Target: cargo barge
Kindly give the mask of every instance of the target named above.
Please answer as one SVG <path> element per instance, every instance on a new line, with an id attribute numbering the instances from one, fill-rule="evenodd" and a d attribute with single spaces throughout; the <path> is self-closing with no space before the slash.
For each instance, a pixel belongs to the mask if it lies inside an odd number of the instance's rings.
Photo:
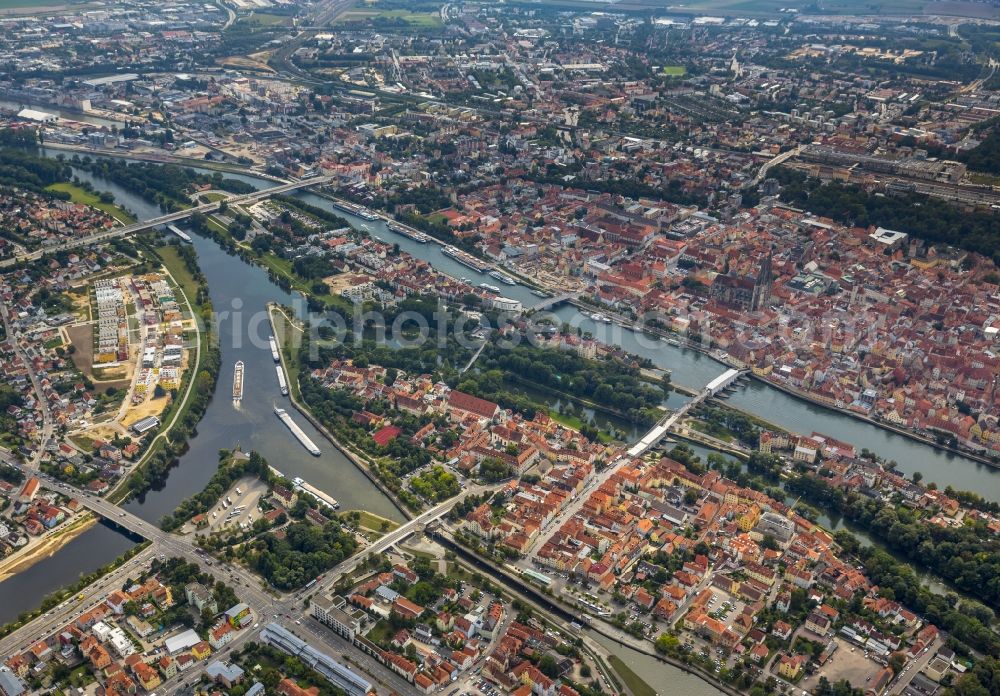
<path id="1" fill-rule="evenodd" d="M 315 456 L 319 456 L 322 452 L 292 419 L 290 415 L 283 409 L 275 406 L 273 411 L 311 455 Z"/>
<path id="2" fill-rule="evenodd" d="M 234 368 L 234 374 L 232 392 L 232 397 L 234 402 L 240 402 L 243 396 L 244 372 L 244 363 L 241 361 L 236 361 Z"/>
<path id="3" fill-rule="evenodd" d="M 166 227 L 169 231 L 178 237 L 183 241 L 187 243 L 192 243 L 192 239 L 189 235 L 178 228 L 174 225 L 171 224 Z"/>

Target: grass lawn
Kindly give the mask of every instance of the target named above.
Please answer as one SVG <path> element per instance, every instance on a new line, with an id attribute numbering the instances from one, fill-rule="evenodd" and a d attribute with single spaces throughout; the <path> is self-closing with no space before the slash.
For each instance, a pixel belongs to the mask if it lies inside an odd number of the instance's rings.
<path id="1" fill-rule="evenodd" d="M 217 232 L 219 232 L 228 236 L 228 229 L 222 224 L 215 219 L 213 217 L 209 216 L 206 221 L 207 226 Z"/>
<path id="2" fill-rule="evenodd" d="M 549 409 L 548 413 L 551 418 L 564 426 L 577 430 L 581 428 L 583 424 L 582 420 L 577 417 L 561 413 L 555 409 Z"/>
<path id="3" fill-rule="evenodd" d="M 447 566 L 446 575 L 451 578 L 462 579 L 471 578 L 471 574 L 457 561 L 448 561 Z"/>
<path id="4" fill-rule="evenodd" d="M 367 634 L 366 637 L 373 642 L 379 643 L 383 641 L 387 642 L 391 639 L 395 632 L 392 628 L 388 621 L 384 619 L 377 622 Z"/>
<path id="5" fill-rule="evenodd" d="M 95 450 L 93 442 L 90 438 L 82 435 L 77 436 L 71 436 L 70 439 L 75 445 L 85 452 L 89 453 L 93 453 Z"/>
<path id="6" fill-rule="evenodd" d="M 399 523 L 361 509 L 360 513 L 361 517 L 359 523 L 361 527 L 374 532 L 383 533 L 387 533 L 393 531 L 399 527 Z M 383 530 L 382 524 L 388 523 L 388 526 Z"/>
<path id="7" fill-rule="evenodd" d="M 88 191 L 69 182 L 60 182 L 46 187 L 49 191 L 69 193 L 71 202 L 90 206 L 102 211 L 119 221 L 126 224 L 136 222 L 135 218 L 130 215 L 113 203 L 103 203 L 97 195 Z M 3 0 L 0 0 L 1 8 Z"/>
<path id="8" fill-rule="evenodd" d="M 686 75 L 686 68 L 683 66 L 664 66 L 662 69 L 663 74 L 673 77 L 678 77 Z"/>
<path id="9" fill-rule="evenodd" d="M 82 665 L 72 671 L 68 680 L 71 685 L 81 687 L 93 682 L 95 680 L 89 668 L 85 665 Z"/>
<path id="10" fill-rule="evenodd" d="M 730 443 L 736 439 L 734 434 L 721 427 L 713 428 L 703 421 L 694 420 L 690 424 L 692 429 L 706 435 L 725 442 Z"/>
<path id="11" fill-rule="evenodd" d="M 216 192 L 210 192 L 202 195 L 201 198 L 208 202 L 217 202 L 222 200 L 226 198 L 227 194 Z"/>
<path id="12" fill-rule="evenodd" d="M 555 421 L 569 428 L 579 431 L 584 424 L 582 420 L 574 416 L 560 413 L 554 409 L 548 409 L 548 415 Z M 600 429 L 598 434 L 599 440 L 604 443 L 609 443 L 614 441 L 610 434 Z"/>
<path id="13" fill-rule="evenodd" d="M 1000 177 L 983 173 L 973 172 L 968 175 L 969 180 L 976 184 L 987 185 L 995 185 L 1000 184 Z"/>
<path id="14" fill-rule="evenodd" d="M 435 561 L 438 557 L 428 552 L 413 548 L 409 547 L 403 547 L 403 550 L 407 553 L 411 555 L 415 558 L 417 558 L 429 561 Z"/>
<path id="15" fill-rule="evenodd" d="M 415 12 L 404 9 L 358 9 L 342 14 L 335 23 L 358 23 L 376 19 L 393 20 L 401 20 L 411 25 L 424 28 L 437 28 L 443 26 L 438 12 Z"/>
<path id="16" fill-rule="evenodd" d="M 332 295 L 328 292 L 320 295 L 312 292 L 311 288 L 312 282 L 304 279 L 294 273 L 291 261 L 280 257 L 270 252 L 258 258 L 260 262 L 276 274 L 286 277 L 290 282 L 293 289 L 322 302 L 329 308 L 339 310 L 349 315 L 353 310 L 353 305 L 347 300 L 339 296 Z"/>
<path id="17" fill-rule="evenodd" d="M 186 265 L 181 259 L 175 246 L 170 245 L 157 247 L 157 253 L 161 256 L 164 265 L 177 283 L 180 285 L 181 290 L 194 306 L 194 300 L 197 296 L 197 283 L 188 271 Z"/>
<path id="18" fill-rule="evenodd" d="M 634 672 L 616 655 L 610 655 L 609 660 L 612 667 L 624 680 L 629 691 L 635 696 L 656 696 L 657 692 Z"/>
<path id="19" fill-rule="evenodd" d="M 45 343 L 44 346 L 45 348 L 50 350 L 63 345 L 62 337 L 56 336 Z"/>

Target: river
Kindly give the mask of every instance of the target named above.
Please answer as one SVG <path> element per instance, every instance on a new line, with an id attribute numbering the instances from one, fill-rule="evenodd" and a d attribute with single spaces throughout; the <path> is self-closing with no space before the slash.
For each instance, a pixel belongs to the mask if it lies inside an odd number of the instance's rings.
<path id="1" fill-rule="evenodd" d="M 302 417 L 280 393 L 267 340 L 269 333 L 265 305 L 270 301 L 305 308 L 302 298 L 281 290 L 268 279 L 266 271 L 225 253 L 216 243 L 193 235 L 200 266 L 208 281 L 212 303 L 217 312 L 227 312 L 217 323 L 223 359 L 216 392 L 186 452 L 163 486 L 127 504 L 125 508 L 154 524 L 185 498 L 202 490 L 217 468 L 219 449 L 240 446 L 246 451 L 256 450 L 288 477 L 300 476 L 338 500 L 343 510 L 364 509 L 400 521 L 403 515 L 369 480 Z M 37 606 L 45 595 L 112 560 L 133 544 L 128 538 L 100 524 L 79 536 L 56 554 L 0 584 L 0 623 Z M 162 214 L 155 206 L 112 183 L 78 170 L 74 174 L 115 195 L 115 200 L 144 220 Z M 273 405 L 282 405 L 323 452 L 318 458 L 308 454 L 273 413 Z M 239 359 L 245 363 L 244 397 L 238 410 L 231 400 L 233 365 Z M 267 185 L 264 180 L 251 179 L 252 184 Z M 60 151 L 47 151 L 51 157 Z"/>
<path id="2" fill-rule="evenodd" d="M 132 547 L 134 542 L 129 537 L 102 523 L 95 525 L 60 549 L 55 554 L 36 563 L 26 570 L 0 583 L 0 625 L 10 622 L 22 612 L 36 608 L 44 597 L 77 581 L 80 576 L 89 573 L 106 564 Z"/>
<path id="3" fill-rule="evenodd" d="M 756 414 L 774 424 L 796 433 L 809 434 L 815 431 L 869 450 L 888 460 L 896 460 L 899 471 L 909 474 L 920 470 L 926 482 L 935 481 L 941 488 L 950 485 L 957 489 L 975 491 L 991 500 L 1000 501 L 1000 470 L 960 455 L 947 452 L 833 410 L 795 398 L 771 386 L 752 380 L 732 394 L 727 401 L 733 406 Z M 596 322 L 573 306 L 563 306 L 552 313 L 560 320 L 591 334 L 600 341 L 620 346 L 627 351 L 650 360 L 658 367 L 671 370 L 674 383 L 699 389 L 728 368 L 724 364 L 698 351 L 669 345 L 651 336 L 621 325 Z M 309 192 L 299 192 L 297 196 L 308 203 L 334 212 L 348 219 L 357 227 L 365 227 L 387 242 L 398 243 L 401 249 L 432 264 L 437 269 L 456 277 L 467 277 L 474 285 L 483 282 L 497 284 L 495 280 L 468 267 L 443 254 L 441 245 L 432 242 L 421 244 L 390 230 L 381 221 L 369 222 L 335 209 L 326 198 Z M 530 306 L 539 300 L 523 285 L 501 287 L 502 294 Z"/>
<path id="4" fill-rule="evenodd" d="M 216 393 L 186 453 L 163 487 L 127 504 L 130 511 L 153 522 L 174 509 L 182 499 L 202 489 L 217 467 L 219 448 L 256 449 L 287 476 L 300 476 L 339 500 L 343 509 L 363 508 L 398 520 L 401 516 L 388 499 L 299 415 L 289 409 L 305 432 L 324 450 L 318 459 L 307 454 L 272 413 L 272 404 L 289 404 L 279 393 L 267 341 L 266 303 L 270 301 L 303 308 L 302 297 L 282 290 L 268 280 L 266 272 L 222 251 L 214 242 L 195 236 L 194 243 L 216 312 L 227 312 L 219 324 L 223 360 Z M 902 472 L 922 471 L 926 480 L 977 492 L 992 500 L 1000 500 L 1000 472 L 967 458 L 950 454 L 822 407 L 810 405 L 764 384 L 752 383 L 730 396 L 730 403 L 795 432 L 818 431 L 897 461 Z M 44 594 L 113 559 L 131 544 L 126 538 L 100 525 L 76 539 L 56 555 L 0 585 L 0 605 L 12 616 L 37 605 Z M 658 367 L 671 370 L 676 384 L 701 387 L 724 370 L 724 365 L 696 351 L 673 347 L 625 327 L 595 322 L 574 307 L 562 307 L 553 314 L 602 340 L 649 359 Z M 437 243 L 420 244 L 390 230 L 381 222 L 366 222 L 335 209 L 326 198 L 302 191 L 297 194 L 304 202 L 341 214 L 358 227 L 366 229 L 448 274 L 490 284 L 497 282 L 444 255 Z M 692 680 L 692 694 L 719 693 L 699 680 L 633 651 L 626 651 L 622 658 L 654 686 L 665 683 L 663 678 Z M 142 220 L 161 214 L 155 206 L 108 182 L 79 171 L 80 179 L 88 179 L 100 190 L 106 190 Z M 233 364 L 239 359 L 246 363 L 245 396 L 239 408 L 234 407 L 230 397 Z M 538 300 L 526 287 L 503 287 L 503 294 L 529 305 Z M 272 183 L 255 177 L 227 174 L 264 188 Z M 47 155 L 65 154 L 51 149 Z"/>
<path id="5" fill-rule="evenodd" d="M 622 660 L 624 664 L 641 678 L 657 692 L 657 696 L 665 696 L 669 694 L 683 694 L 687 696 L 722 696 L 723 692 L 704 680 L 692 674 L 685 672 L 674 666 L 660 661 L 653 657 L 624 646 L 590 629 L 586 629 L 589 637 Z"/>

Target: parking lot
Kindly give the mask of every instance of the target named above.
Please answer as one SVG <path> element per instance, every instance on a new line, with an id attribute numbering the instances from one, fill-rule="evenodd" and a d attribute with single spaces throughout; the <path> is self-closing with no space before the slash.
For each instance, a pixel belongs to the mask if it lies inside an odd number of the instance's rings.
<path id="1" fill-rule="evenodd" d="M 266 484 L 256 478 L 245 477 L 236 482 L 206 516 L 208 520 L 208 533 L 229 529 L 238 528 L 242 525 L 252 525 L 253 521 L 260 518 L 258 503 L 267 490 Z"/>
<path id="2" fill-rule="evenodd" d="M 882 669 L 882 665 L 866 657 L 862 648 L 839 638 L 834 638 L 839 647 L 825 664 L 813 675 L 805 677 L 800 684 L 801 688 L 811 692 L 818 683 L 820 676 L 825 676 L 831 683 L 835 683 L 845 678 L 856 688 L 865 689 L 872 678 Z"/>
<path id="3" fill-rule="evenodd" d="M 705 608 L 706 613 L 711 617 L 725 623 L 728 628 L 732 628 L 735 620 L 743 611 L 745 606 L 745 602 L 715 587 L 710 587 L 712 597 L 708 602 Z M 739 633 L 744 632 L 740 629 Z"/>

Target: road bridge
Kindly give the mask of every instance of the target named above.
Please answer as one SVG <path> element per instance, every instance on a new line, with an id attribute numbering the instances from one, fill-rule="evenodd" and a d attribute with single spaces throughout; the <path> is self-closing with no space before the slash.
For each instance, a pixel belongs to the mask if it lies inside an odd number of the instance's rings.
<path id="1" fill-rule="evenodd" d="M 463 493 L 428 510 L 404 524 L 395 530 L 383 536 L 377 541 L 343 561 L 326 574 L 324 581 L 316 590 L 327 591 L 337 584 L 341 576 L 353 572 L 370 555 L 384 552 L 413 533 L 421 531 L 433 522 L 444 516 L 455 506 L 470 496 L 498 490 L 506 484 L 493 484 L 489 485 L 475 484 L 465 489 Z M 299 590 L 299 596 L 306 594 L 307 590 Z"/>
<path id="2" fill-rule="evenodd" d="M 162 530 L 155 524 L 147 521 L 113 503 L 87 491 L 59 481 L 44 474 L 38 474 L 45 482 L 46 487 L 56 490 L 61 489 L 64 494 L 73 497 L 86 509 L 109 522 L 149 541 L 157 554 L 182 557 L 192 561 L 203 561 L 202 552 L 196 544 L 194 535 L 184 536 L 176 535 Z M 239 591 L 249 597 L 251 606 L 262 606 L 271 604 L 274 600 L 271 594 L 247 583 Z M 217 567 L 213 571 L 221 580 L 223 575 L 229 575 L 232 569 L 225 566 Z"/>
<path id="3" fill-rule="evenodd" d="M 322 632 L 307 629 L 299 623 L 306 615 L 302 608 L 302 598 L 316 590 L 330 589 L 345 573 L 352 572 L 372 554 L 382 553 L 411 534 L 418 533 L 442 517 L 468 496 L 497 490 L 504 484 L 472 485 L 460 495 L 430 509 L 342 562 L 328 573 L 323 586 L 286 593 L 271 590 L 257 578 L 248 578 L 239 567 L 209 558 L 194 545 L 194 536 L 180 536 L 168 533 L 115 504 L 83 490 L 41 474 L 46 486 L 74 497 L 89 511 L 151 541 L 151 545 L 124 565 L 99 579 L 80 592 L 81 597 L 71 596 L 51 610 L 0 640 L 0 656 L 8 656 L 37 640 L 50 639 L 55 633 L 74 621 L 84 612 L 101 603 L 109 592 L 120 588 L 127 578 L 134 577 L 154 558 L 176 556 L 196 562 L 216 579 L 231 585 L 241 599 L 250 606 L 256 621 L 255 625 L 240 632 L 228 649 L 234 650 L 246 641 L 258 639 L 260 625 L 280 617 L 296 621 L 292 632 L 300 630 L 316 645 L 335 645 L 341 652 L 344 648 Z M 359 662 L 364 672 L 382 683 L 396 684 L 393 673 L 362 654 L 352 654 L 349 662 Z M 197 680 L 205 666 L 201 662 L 193 671 L 164 681 L 162 688 L 164 695 L 184 694 L 189 678 Z"/>
<path id="4" fill-rule="evenodd" d="M 765 179 L 768 172 L 773 167 L 781 164 L 795 156 L 801 154 L 803 147 L 801 145 L 793 149 L 780 153 L 767 162 L 762 165 L 756 176 L 747 182 L 741 187 L 745 190 L 755 188 L 759 183 Z"/>
<path id="5" fill-rule="evenodd" d="M 8 267 L 20 262 L 33 260 L 47 254 L 87 245 L 143 231 L 185 219 L 197 213 L 205 214 L 217 212 L 222 204 L 233 205 L 251 204 L 270 197 L 299 189 L 327 183 L 332 179 L 327 176 L 321 176 L 279 185 L 245 194 L 232 194 L 222 201 L 214 201 L 146 220 L 73 239 L 29 253 L 10 258 L 0 261 L 0 268 Z"/>
<path id="6" fill-rule="evenodd" d="M 538 302 L 526 308 L 526 311 L 540 311 L 549 309 L 558 305 L 578 299 L 582 293 L 580 290 L 575 292 L 567 292 L 556 296 L 543 298 Z"/>

